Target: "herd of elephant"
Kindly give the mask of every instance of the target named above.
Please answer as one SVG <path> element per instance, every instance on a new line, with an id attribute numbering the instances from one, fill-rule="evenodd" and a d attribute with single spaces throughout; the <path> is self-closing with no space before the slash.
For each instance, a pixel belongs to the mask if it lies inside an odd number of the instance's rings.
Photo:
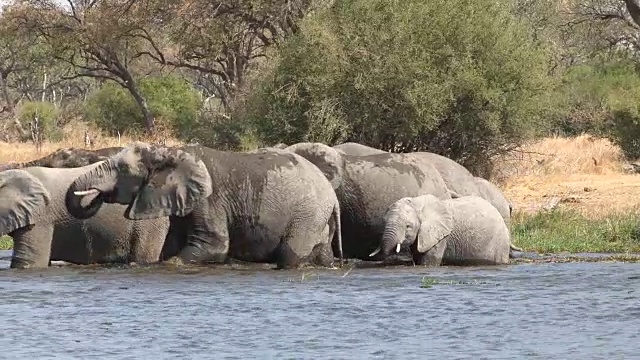
<path id="1" fill-rule="evenodd" d="M 10 235 L 15 242 L 10 268 L 43 268 L 58 260 L 78 264 L 135 263 L 139 264 L 160 263 L 173 265 L 223 263 L 233 260 L 275 264 L 277 268 L 294 268 L 304 265 L 333 267 L 347 259 L 383 262 L 401 254 L 412 257 L 415 265 L 480 265 L 507 264 L 512 251 L 522 251 L 511 244 L 509 228 L 512 207 L 498 187 L 483 178 L 473 176 L 466 168 L 451 159 L 429 152 L 391 153 L 355 143 L 346 143 L 332 147 L 321 143 L 299 143 L 289 146 L 282 144 L 249 152 L 224 152 L 198 145 L 171 147 L 136 142 L 127 146 L 90 150 L 70 148 L 58 150 L 40 159 L 29 162 L 5 164 L 0 167 L 0 235 Z"/>

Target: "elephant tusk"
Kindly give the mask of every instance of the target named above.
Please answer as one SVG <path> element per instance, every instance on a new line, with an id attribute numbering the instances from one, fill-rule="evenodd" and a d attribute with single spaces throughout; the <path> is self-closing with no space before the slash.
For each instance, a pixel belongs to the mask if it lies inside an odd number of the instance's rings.
<path id="1" fill-rule="evenodd" d="M 396 246 L 396 253 L 399 253 L 401 249 L 401 245 L 399 242 Z"/>
<path id="2" fill-rule="evenodd" d="M 85 196 L 89 195 L 98 194 L 100 193 L 100 191 L 96 189 L 89 189 L 91 190 L 80 191 L 76 191 L 75 190 L 74 195 L 79 196 Z"/>
<path id="3" fill-rule="evenodd" d="M 379 247 L 375 250 L 370 254 L 369 253 L 369 257 L 372 257 L 379 253 L 381 251 L 381 247 Z"/>

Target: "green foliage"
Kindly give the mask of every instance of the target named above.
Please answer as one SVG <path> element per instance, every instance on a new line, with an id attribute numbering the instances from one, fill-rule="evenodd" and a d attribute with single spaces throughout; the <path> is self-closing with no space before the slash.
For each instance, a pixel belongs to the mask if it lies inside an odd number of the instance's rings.
<path id="1" fill-rule="evenodd" d="M 511 227 L 513 243 L 529 251 L 534 251 L 544 253 L 551 253 L 566 252 L 575 253 L 598 252 L 602 253 L 615 252 L 640 252 L 640 233 L 638 229 L 639 222 L 636 214 L 632 213 L 628 214 L 611 216 L 605 219 L 595 220 L 588 219 L 574 211 L 555 209 L 551 211 L 540 212 L 533 215 L 518 213 L 514 214 Z"/>
<path id="2" fill-rule="evenodd" d="M 271 73 L 263 75 L 262 84 L 248 104 L 248 119 L 256 128 L 260 137 L 267 143 L 309 141 L 336 142 L 350 140 L 388 150 L 398 146 L 406 150 L 428 149 L 451 157 L 464 163 L 481 154 L 489 156 L 536 133 L 542 126 L 541 105 L 546 102 L 545 92 L 555 84 L 549 74 L 549 56 L 543 45 L 533 40 L 524 23 L 511 15 L 509 1 L 420 1 L 357 0 L 336 2 L 331 10 L 316 13 L 302 23 L 301 32 L 282 48 L 279 61 Z"/>
<path id="3" fill-rule="evenodd" d="M 169 124 L 179 137 L 187 139 L 193 136 L 201 103 L 200 96 L 188 82 L 180 78 L 172 76 L 147 77 L 139 81 L 139 87 L 142 94 L 145 98 L 151 111 L 159 122 Z M 85 105 L 85 116 L 94 121 L 99 127 L 112 133 L 118 131 L 122 133 L 126 131 L 140 131 L 144 126 L 144 121 L 142 113 L 129 91 L 114 83 L 107 82 L 90 96 Z"/>
<path id="4" fill-rule="evenodd" d="M 9 250 L 13 249 L 13 241 L 11 237 L 5 235 L 5 236 L 0 237 L 0 250 Z"/>
<path id="5" fill-rule="evenodd" d="M 59 113 L 54 104 L 48 102 L 26 101 L 21 104 L 17 110 L 17 114 L 18 118 L 25 128 L 28 129 L 29 123 L 33 123 L 35 126 L 35 119 L 38 118 L 38 125 L 44 140 L 59 141 L 62 136 L 60 129 L 56 126 Z"/>
<path id="6" fill-rule="evenodd" d="M 597 61 L 593 61 L 574 66 L 564 74 L 562 84 L 555 91 L 554 100 L 550 107 L 549 116 L 554 132 L 569 136 L 584 133 L 589 133 L 608 137 L 623 150 L 626 155 L 631 158 L 640 158 L 640 114 L 638 106 L 640 105 L 640 76 L 637 65 L 633 62 L 619 57 Z"/>
<path id="7" fill-rule="evenodd" d="M 257 137 L 254 132 L 249 129 L 241 123 L 232 119 L 232 118 L 213 111 L 203 111 L 199 118 L 196 130 L 197 135 L 192 139 L 205 146 L 227 151 L 250 151 L 264 145 Z"/>

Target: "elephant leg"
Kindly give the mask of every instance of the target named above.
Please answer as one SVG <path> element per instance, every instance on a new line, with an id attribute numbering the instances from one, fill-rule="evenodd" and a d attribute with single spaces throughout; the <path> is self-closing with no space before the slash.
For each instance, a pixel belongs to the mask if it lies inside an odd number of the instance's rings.
<path id="1" fill-rule="evenodd" d="M 331 244 L 329 243 L 318 243 L 313 249 L 309 258 L 309 263 L 313 265 L 323 267 L 334 268 L 334 256 Z"/>
<path id="2" fill-rule="evenodd" d="M 440 266 L 447 246 L 446 240 L 442 240 L 431 249 L 425 253 L 419 253 L 416 248 L 415 244 L 411 247 L 413 259 L 415 265 L 426 266 Z"/>
<path id="3" fill-rule="evenodd" d="M 32 225 L 28 227 L 17 229 L 10 234 L 14 240 L 14 246 L 10 268 L 45 268 L 49 266 L 51 251 L 51 245 L 54 229 L 52 224 L 44 225 Z"/>
<path id="4" fill-rule="evenodd" d="M 167 262 L 181 264 L 189 264 L 209 262 L 212 263 L 225 263 L 229 249 L 229 235 L 226 215 L 221 211 L 217 211 L 207 206 L 204 206 L 195 210 L 188 216 L 192 216 L 192 227 L 187 236 L 186 244 L 180 251 L 178 255 L 169 259 Z"/>
<path id="5" fill-rule="evenodd" d="M 134 230 L 130 242 L 131 246 L 129 250 L 129 263 L 134 262 L 138 264 L 145 264 L 154 263 L 160 261 L 161 254 L 164 246 L 162 239 L 166 240 L 169 224 L 162 219 L 155 219 L 151 220 L 138 221 L 134 226 Z"/>
<path id="6" fill-rule="evenodd" d="M 327 250 L 320 245 L 326 243 L 328 236 L 328 227 L 325 227 L 322 232 L 318 233 L 313 231 L 313 226 L 304 221 L 294 221 L 289 224 L 285 235 L 281 241 L 275 253 L 275 260 L 278 269 L 285 269 L 296 268 L 305 263 L 315 263 L 322 260 L 319 258 L 325 256 Z M 331 244 L 327 242 L 326 246 L 331 249 Z M 334 262 L 332 254 L 330 262 Z"/>

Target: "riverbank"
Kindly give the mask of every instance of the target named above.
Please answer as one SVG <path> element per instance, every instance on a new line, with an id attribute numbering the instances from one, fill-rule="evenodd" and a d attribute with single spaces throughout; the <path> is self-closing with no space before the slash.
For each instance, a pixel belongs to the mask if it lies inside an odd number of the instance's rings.
<path id="1" fill-rule="evenodd" d="M 515 208 L 511 228 L 514 244 L 529 251 L 548 254 L 565 253 L 631 253 L 640 251 L 639 209 L 640 205 L 640 175 L 635 173 L 633 164 L 625 160 L 620 149 L 605 139 L 585 135 L 571 138 L 556 137 L 543 139 L 526 145 L 498 163 L 496 180 Z"/>

